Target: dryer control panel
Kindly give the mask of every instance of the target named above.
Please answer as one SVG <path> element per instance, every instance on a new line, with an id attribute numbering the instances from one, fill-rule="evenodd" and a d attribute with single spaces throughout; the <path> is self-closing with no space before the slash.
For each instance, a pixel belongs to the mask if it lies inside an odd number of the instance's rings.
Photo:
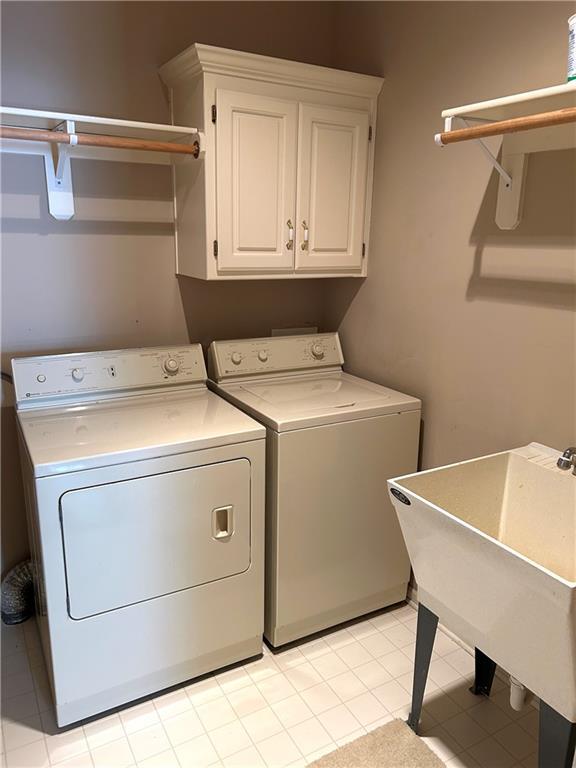
<path id="1" fill-rule="evenodd" d="M 216 341 L 211 344 L 209 350 L 209 372 L 211 380 L 220 381 L 240 377 L 296 371 L 341 367 L 344 361 L 339 338 L 337 333 L 326 333 L 297 336 L 283 336 L 231 341 Z"/>
<path id="2" fill-rule="evenodd" d="M 108 394 L 153 388 L 167 388 L 177 385 L 203 383 L 206 379 L 206 371 L 201 345 L 189 345 L 42 356 L 13 359 L 12 366 L 18 407 L 37 400 L 43 401 L 80 395 L 84 399 L 91 399 Z"/>

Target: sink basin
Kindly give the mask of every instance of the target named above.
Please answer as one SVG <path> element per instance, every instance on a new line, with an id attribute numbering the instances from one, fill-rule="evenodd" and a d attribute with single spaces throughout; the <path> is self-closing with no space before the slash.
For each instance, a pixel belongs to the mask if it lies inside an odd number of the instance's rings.
<path id="1" fill-rule="evenodd" d="M 470 645 L 481 650 L 572 723 L 576 721 L 576 476 L 555 466 L 561 452 L 533 442 L 524 447 L 390 480 L 389 485 L 418 585 L 418 600 L 439 617 L 441 622 Z"/>

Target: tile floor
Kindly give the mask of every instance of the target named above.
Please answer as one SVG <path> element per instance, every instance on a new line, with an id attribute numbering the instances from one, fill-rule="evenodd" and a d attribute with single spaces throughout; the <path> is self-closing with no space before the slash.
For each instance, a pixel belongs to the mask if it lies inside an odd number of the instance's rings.
<path id="1" fill-rule="evenodd" d="M 2 768 L 38 768 L 55 765 L 62 768 L 203 768 L 208 766 L 257 768 L 305 766 L 317 757 L 396 717 L 406 719 L 409 705 L 417 613 L 407 604 L 274 655 L 265 647 L 263 659 L 212 676 L 60 733 L 56 729 L 36 626 L 32 621 L 17 627 L 2 627 Z M 535 768 L 537 711 L 531 707 L 519 714 L 509 708 L 505 684 L 496 678 L 491 700 L 480 700 L 469 693 L 474 659 L 441 630 L 437 636 L 424 709 L 422 729 L 426 741 L 450 768 Z"/>

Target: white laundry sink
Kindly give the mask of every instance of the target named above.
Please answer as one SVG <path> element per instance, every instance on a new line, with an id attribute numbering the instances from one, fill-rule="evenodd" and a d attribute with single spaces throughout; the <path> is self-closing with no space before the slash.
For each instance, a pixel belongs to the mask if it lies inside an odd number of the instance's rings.
<path id="1" fill-rule="evenodd" d="M 520 448 L 390 480 L 389 485 L 418 585 L 418 600 L 438 616 L 441 622 L 473 647 L 477 647 L 572 723 L 576 718 L 576 476 L 555 466 L 560 453 L 536 442 Z"/>

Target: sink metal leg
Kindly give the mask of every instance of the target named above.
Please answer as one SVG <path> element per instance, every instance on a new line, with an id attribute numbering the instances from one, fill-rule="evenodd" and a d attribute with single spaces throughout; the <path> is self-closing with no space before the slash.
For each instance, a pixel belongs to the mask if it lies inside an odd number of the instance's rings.
<path id="1" fill-rule="evenodd" d="M 538 768 L 572 768 L 576 745 L 576 723 L 569 721 L 541 700 L 540 704 L 539 725 L 539 745 Z"/>
<path id="2" fill-rule="evenodd" d="M 423 700 L 430 663 L 438 622 L 438 617 L 423 605 L 419 603 L 418 611 L 416 645 L 411 710 L 407 723 L 412 730 L 417 733 L 420 719 Z"/>
<path id="3" fill-rule="evenodd" d="M 496 663 L 477 648 L 475 648 L 475 680 L 473 685 L 469 690 L 474 694 L 488 696 L 490 695 L 492 685 L 496 669 Z"/>

